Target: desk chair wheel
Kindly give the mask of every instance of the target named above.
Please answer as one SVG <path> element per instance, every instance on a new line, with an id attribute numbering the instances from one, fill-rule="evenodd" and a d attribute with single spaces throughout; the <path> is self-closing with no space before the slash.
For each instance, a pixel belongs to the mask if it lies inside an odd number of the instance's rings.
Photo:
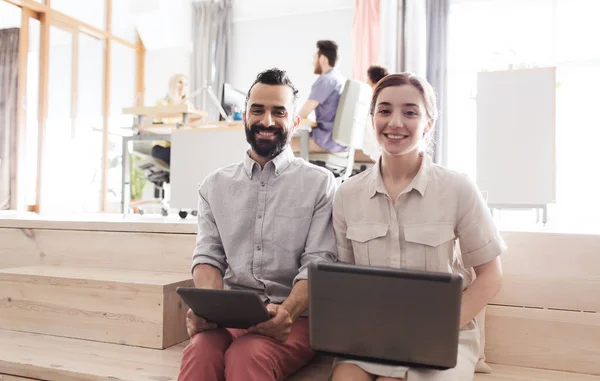
<path id="1" fill-rule="evenodd" d="M 188 212 L 182 210 L 178 212 L 180 213 L 179 214 L 180 218 L 185 219 L 187 217 L 188 213 Z"/>
<path id="2" fill-rule="evenodd" d="M 166 216 L 164 217 L 168 216 L 168 210 L 166 208 L 162 208 L 161 211 L 162 216 Z"/>

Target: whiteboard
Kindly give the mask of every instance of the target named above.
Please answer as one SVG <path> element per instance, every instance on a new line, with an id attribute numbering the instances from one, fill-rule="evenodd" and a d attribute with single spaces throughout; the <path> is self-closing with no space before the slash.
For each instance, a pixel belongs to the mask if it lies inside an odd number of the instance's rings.
<path id="1" fill-rule="evenodd" d="M 247 151 L 250 147 L 246 140 L 243 126 L 233 128 L 199 128 L 174 130 L 171 139 L 171 157 L 170 170 L 171 194 L 170 207 L 176 209 L 197 210 L 199 186 L 207 175 L 222 167 L 242 161 Z"/>
<path id="2" fill-rule="evenodd" d="M 478 73 L 477 86 L 477 111 L 476 182 L 480 189 L 487 192 L 489 205 L 545 205 L 555 202 L 555 113 L 556 67 Z"/>

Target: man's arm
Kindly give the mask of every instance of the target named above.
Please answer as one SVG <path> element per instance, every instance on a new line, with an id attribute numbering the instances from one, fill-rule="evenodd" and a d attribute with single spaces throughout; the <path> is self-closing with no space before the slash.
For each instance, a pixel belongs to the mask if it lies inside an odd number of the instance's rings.
<path id="1" fill-rule="evenodd" d="M 199 191 L 198 210 L 198 226 L 196 242 L 196 247 L 193 255 L 192 272 L 196 286 L 204 284 L 204 279 L 199 279 L 206 275 L 214 285 L 214 278 L 218 276 L 214 270 L 218 271 L 221 281 L 221 289 L 222 287 L 222 279 L 227 267 L 227 261 L 219 231 L 215 219 L 214 215 L 208 200 L 208 195 L 212 186 L 213 179 L 209 177 L 202 184 Z M 210 269 L 204 266 L 200 269 L 196 270 L 200 265 L 209 265 Z"/>
<path id="2" fill-rule="evenodd" d="M 195 288 L 212 289 L 223 289 L 223 275 L 227 266 L 226 257 L 224 252 L 222 243 L 210 205 L 207 199 L 208 185 L 210 179 L 201 185 L 199 193 L 198 212 L 198 230 L 196 242 L 196 246 L 193 257 L 192 272 Z M 191 337 L 199 333 L 217 328 L 216 324 L 207 321 L 201 317 L 196 315 L 190 308 L 187 313 L 186 324 L 188 335 Z"/>
<path id="3" fill-rule="evenodd" d="M 193 278 L 194 284 L 196 288 L 205 289 L 223 289 L 223 276 L 220 270 L 210 265 L 205 264 L 201 264 L 194 267 L 193 274 Z"/>
<path id="4" fill-rule="evenodd" d="M 269 304 L 267 309 L 272 318 L 269 320 L 249 329 L 249 333 L 256 333 L 270 337 L 281 342 L 285 342 L 289 336 L 294 322 L 308 307 L 308 280 L 301 280 L 296 283 L 287 299 L 281 305 Z"/>
<path id="5" fill-rule="evenodd" d="M 288 312 L 292 321 L 295 321 L 303 312 L 307 310 L 308 306 L 308 280 L 299 280 L 294 286 L 290 294 L 281 306 L 283 308 Z"/>
<path id="6" fill-rule="evenodd" d="M 319 105 L 319 101 L 312 99 L 308 99 L 304 104 L 300 110 L 298 114 L 302 119 L 306 119 L 311 112 Z"/>

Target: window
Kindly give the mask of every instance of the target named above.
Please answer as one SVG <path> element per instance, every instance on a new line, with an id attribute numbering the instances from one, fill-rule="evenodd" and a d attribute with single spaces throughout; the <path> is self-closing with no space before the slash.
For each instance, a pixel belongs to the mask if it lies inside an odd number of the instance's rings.
<path id="1" fill-rule="evenodd" d="M 105 30 L 106 26 L 106 15 L 105 11 L 106 9 L 105 0 L 52 0 L 50 4 L 53 9 L 100 29 Z M 113 0 L 114 4 L 122 0 Z"/>
<path id="2" fill-rule="evenodd" d="M 72 77 L 73 33 L 51 25 L 50 33 L 48 100 L 48 113 L 43 154 L 42 177 L 42 211 L 52 213 L 76 210 L 80 203 L 78 198 L 74 198 L 77 179 L 82 171 L 74 166 L 81 161 L 76 149 L 77 147 L 74 140 L 75 132 L 72 128 Z"/>
<path id="3" fill-rule="evenodd" d="M 104 69 L 104 41 L 82 34 L 79 36 L 78 63 L 78 82 L 76 120 L 75 127 L 77 144 L 81 152 L 82 165 L 84 169 L 79 177 L 79 188 L 85 196 L 80 210 L 87 212 L 99 212 L 101 207 L 102 148 L 103 110 L 103 87 L 104 83 L 102 74 Z"/>
<path id="4" fill-rule="evenodd" d="M 21 9 L 11 4 L 0 1 L 0 29 L 17 28 L 21 26 Z"/>
<path id="5" fill-rule="evenodd" d="M 115 1 L 113 0 L 112 7 L 112 34 L 125 40 L 131 42 L 135 42 L 136 32 L 134 21 L 134 12 L 132 0 L 121 0 Z"/>
<path id="6" fill-rule="evenodd" d="M 27 58 L 27 78 L 26 101 L 25 105 L 26 125 L 25 157 L 24 172 L 19 175 L 24 176 L 23 180 L 24 188 L 27 193 L 25 197 L 26 205 L 36 205 L 37 160 L 38 150 L 38 130 L 39 96 L 39 60 L 40 38 L 40 23 L 38 20 L 29 18 L 29 46 Z"/>
<path id="7" fill-rule="evenodd" d="M 108 180 L 107 182 L 108 190 L 107 200 L 109 204 L 109 210 L 114 211 L 120 210 L 121 196 L 122 192 L 121 188 L 122 174 L 122 140 L 120 136 L 125 128 L 133 126 L 133 117 L 130 115 L 122 115 L 122 109 L 126 107 L 130 107 L 134 106 L 136 102 L 135 79 L 135 62 L 136 58 L 135 51 L 124 46 L 118 43 L 113 43 L 111 57 L 112 61 L 110 87 L 111 86 L 109 128 L 109 157 Z"/>

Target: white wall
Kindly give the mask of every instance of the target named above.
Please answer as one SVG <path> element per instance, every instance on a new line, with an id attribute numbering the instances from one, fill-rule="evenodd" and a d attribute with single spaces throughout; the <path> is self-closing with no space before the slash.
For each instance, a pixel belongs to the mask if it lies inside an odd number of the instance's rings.
<path id="1" fill-rule="evenodd" d="M 17 28 L 21 26 L 21 8 L 5 2 L 0 1 L 0 29 Z"/>
<path id="2" fill-rule="evenodd" d="M 316 77 L 313 73 L 312 61 L 318 39 L 331 39 L 339 44 L 338 69 L 349 78 L 352 73 L 352 30 L 353 0 L 233 0 L 233 21 L 228 80 L 236 88 L 246 91 L 260 71 L 276 66 L 287 71 L 299 90 L 301 102 L 306 98 Z M 145 102 L 148 106 L 166 94 L 168 78 L 176 73 L 190 74 L 191 54 L 192 0 L 154 0 L 142 3 L 147 7 L 140 11 L 138 26 L 147 49 L 145 72 Z"/>
<path id="3" fill-rule="evenodd" d="M 168 88 L 168 80 L 173 74 L 182 73 L 189 77 L 192 48 L 191 28 L 192 14 L 191 0 L 150 0 L 148 1 L 139 1 L 139 6 L 144 5 L 136 17 L 138 30 L 146 48 L 145 67 L 145 105 L 152 105 L 160 98 L 165 96 Z"/>
<path id="4" fill-rule="evenodd" d="M 313 73 L 313 56 L 316 51 L 316 42 L 321 39 L 330 39 L 336 41 L 339 47 L 339 59 L 336 67 L 349 79 L 352 73 L 352 59 L 353 55 L 352 36 L 353 0 L 233 0 L 233 16 L 232 41 L 228 74 L 228 81 L 235 87 L 245 92 L 253 82 L 259 72 L 272 67 L 277 67 L 287 71 L 300 92 L 300 101 L 305 100 L 316 77 Z"/>

